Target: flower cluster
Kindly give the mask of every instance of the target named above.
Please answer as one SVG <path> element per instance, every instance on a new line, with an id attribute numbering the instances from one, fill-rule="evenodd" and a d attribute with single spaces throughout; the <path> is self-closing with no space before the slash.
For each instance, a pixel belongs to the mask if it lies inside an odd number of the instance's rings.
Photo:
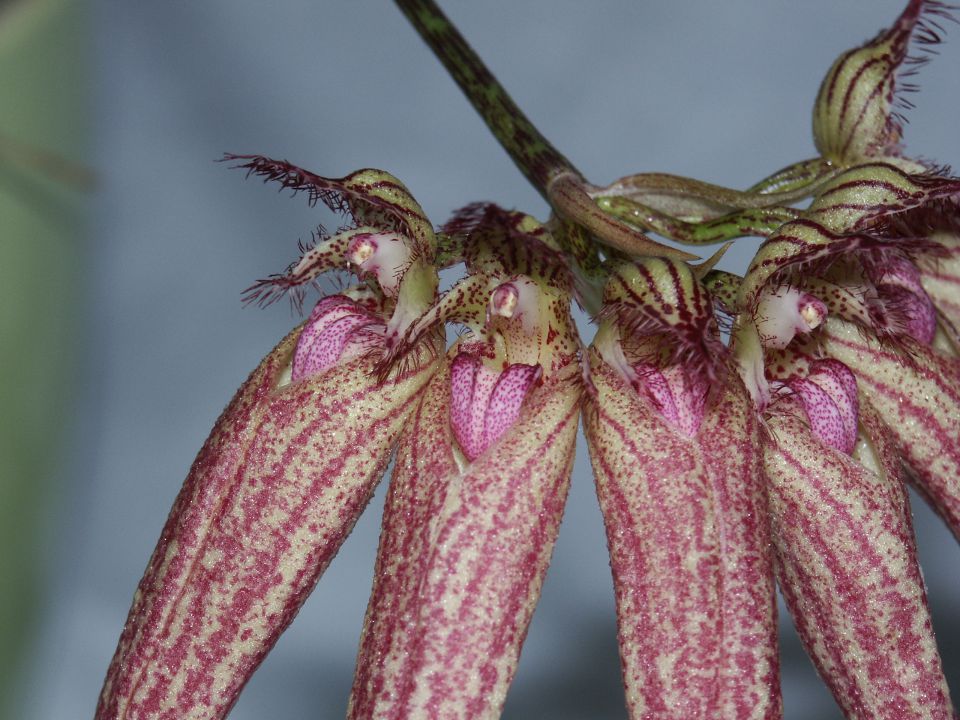
<path id="1" fill-rule="evenodd" d="M 270 352 L 224 411 L 190 471 L 141 582 L 101 695 L 96 718 L 224 718 L 254 670 L 286 628 L 347 535 L 394 457 L 374 577 L 348 710 L 348 718 L 498 718 L 561 524 L 581 415 L 610 549 L 624 685 L 631 718 L 781 718 L 775 592 L 780 588 L 812 660 L 847 718 L 948 719 L 955 717 L 933 633 L 915 546 L 906 483 L 912 483 L 960 538 L 960 178 L 902 155 L 898 98 L 918 47 L 934 42 L 947 5 L 912 0 L 893 26 L 832 64 L 815 102 L 814 137 L 819 156 L 781 170 L 744 192 L 663 174 L 633 175 L 603 187 L 587 183 L 573 168 L 540 163 L 545 154 L 515 152 L 556 211 L 547 222 L 488 204 L 470 204 L 437 230 L 402 183 L 384 171 L 367 169 L 336 180 L 258 156 L 228 156 L 244 169 L 343 213 L 350 223 L 333 235 L 321 235 L 285 272 L 256 283 L 247 299 L 266 304 L 289 292 L 296 302 L 325 271 L 348 270 L 357 283 L 318 301 L 307 319 Z M 727 245 L 706 261 L 649 239 L 647 231 L 693 246 L 753 235 L 765 238 L 743 278 L 714 268 Z M 425 0 L 400 2 L 435 47 L 447 21 Z M 570 315 L 573 300 L 592 311 L 598 329 L 589 348 L 581 343 Z M 438 271 L 462 266 L 462 279 L 440 293 Z M 457 80 L 468 89 L 480 74 L 469 56 Z M 445 330 L 451 324 L 461 332 L 448 348 Z"/>

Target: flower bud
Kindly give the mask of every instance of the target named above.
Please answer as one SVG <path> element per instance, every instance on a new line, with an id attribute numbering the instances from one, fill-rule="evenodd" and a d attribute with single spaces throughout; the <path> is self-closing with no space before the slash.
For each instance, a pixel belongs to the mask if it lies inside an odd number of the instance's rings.
<path id="1" fill-rule="evenodd" d="M 813 132 L 817 149 L 824 158 L 841 165 L 855 164 L 869 158 L 898 155 L 902 131 L 901 119 L 897 112 L 898 98 L 897 75 L 908 61 L 911 41 L 936 42 L 937 36 L 930 26 L 929 14 L 941 14 L 942 3 L 910 0 L 902 14 L 892 26 L 862 46 L 846 52 L 835 61 L 821 84 L 815 104 L 813 118 Z"/>

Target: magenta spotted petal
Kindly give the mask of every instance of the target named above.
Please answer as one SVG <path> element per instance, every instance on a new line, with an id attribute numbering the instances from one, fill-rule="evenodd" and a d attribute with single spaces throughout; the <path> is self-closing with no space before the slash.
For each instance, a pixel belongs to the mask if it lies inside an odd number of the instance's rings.
<path id="1" fill-rule="evenodd" d="M 316 305 L 299 338 L 293 358 L 291 377 L 296 381 L 330 368 L 342 359 L 347 360 L 373 347 L 382 340 L 385 323 L 355 301 L 341 295 L 325 297 Z"/>
<path id="2" fill-rule="evenodd" d="M 450 420 L 454 435 L 467 458 L 472 461 L 485 452 L 518 418 L 523 401 L 531 387 L 540 378 L 541 370 L 539 366 L 520 364 L 512 364 L 500 373 L 486 366 L 480 356 L 471 352 L 460 352 L 451 363 L 451 389 Z"/>
<path id="3" fill-rule="evenodd" d="M 848 454 L 853 451 L 857 439 L 859 408 L 856 379 L 850 369 L 837 360 L 828 359 L 813 361 L 806 377 L 792 380 L 787 384 L 802 407 L 814 436 L 827 445 Z"/>

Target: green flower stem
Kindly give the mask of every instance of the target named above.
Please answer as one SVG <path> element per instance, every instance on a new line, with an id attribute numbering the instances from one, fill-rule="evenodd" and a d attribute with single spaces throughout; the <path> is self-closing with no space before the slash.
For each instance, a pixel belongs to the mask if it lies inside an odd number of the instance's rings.
<path id="1" fill-rule="evenodd" d="M 685 244 L 706 245 L 748 236 L 767 237 L 784 223 L 796 219 L 799 212 L 787 207 L 772 207 L 742 210 L 699 222 L 687 222 L 625 197 L 611 196 L 595 197 L 598 207 L 611 215 L 640 228 Z"/>
<path id="2" fill-rule="evenodd" d="M 804 191 L 807 196 L 815 194 L 816 190 L 835 175 L 839 171 L 832 163 L 821 158 L 815 158 L 790 165 L 780 170 L 755 184 L 746 190 L 747 193 L 768 194 L 798 191 Z"/>
<path id="3" fill-rule="evenodd" d="M 520 109 L 455 27 L 433 0 L 396 0 L 397 4 L 461 89 L 497 139 L 521 171 L 548 202 L 547 188 L 551 179 L 562 173 L 580 174 L 568 160 L 543 136 Z"/>

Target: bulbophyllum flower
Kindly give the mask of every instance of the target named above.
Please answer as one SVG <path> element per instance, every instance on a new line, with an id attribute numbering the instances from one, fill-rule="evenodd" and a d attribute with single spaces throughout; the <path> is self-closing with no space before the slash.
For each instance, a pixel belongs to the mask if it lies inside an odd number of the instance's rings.
<path id="1" fill-rule="evenodd" d="M 763 352 L 765 391 L 756 396 L 769 430 L 763 444 L 777 579 L 804 646 L 847 717 L 901 718 L 906 717 L 953 718 L 953 711 L 929 617 L 924 586 L 917 559 L 910 512 L 894 437 L 859 387 L 858 374 L 831 354 L 824 338 L 833 319 L 805 328 L 787 343 L 738 330 L 736 351 L 743 357 L 753 352 Z M 786 292 L 773 293 L 791 304 L 809 305 L 810 297 L 791 298 Z M 742 363 L 752 378 L 757 374 L 750 362 Z"/>
<path id="2" fill-rule="evenodd" d="M 924 238 L 897 236 L 894 217 L 956 192 L 956 181 L 945 179 L 922 183 L 890 165 L 858 167 L 833 179 L 800 218 L 784 225 L 762 245 L 739 289 L 736 302 L 742 310 L 734 335 L 741 371 L 770 432 L 764 451 L 779 583 L 805 647 L 842 708 L 851 717 L 954 717 L 931 627 L 898 455 L 903 457 L 919 485 L 949 522 L 957 497 L 956 476 L 929 448 L 934 444 L 949 456 L 957 442 L 957 376 L 954 359 L 939 356 L 931 346 L 936 332 L 936 309 L 923 289 L 915 258 L 938 250 Z M 922 431 L 915 430 L 920 411 L 926 412 Z"/>
<path id="3" fill-rule="evenodd" d="M 957 498 L 960 491 L 960 460 L 954 450 L 960 443 L 960 418 L 955 405 L 960 393 L 960 373 L 947 306 L 941 308 L 924 287 L 950 281 L 951 248 L 935 242 L 942 235 L 922 233 L 924 222 L 953 222 L 949 215 L 960 192 L 960 180 L 951 177 L 910 175 L 889 164 L 862 165 L 840 174 L 824 188 L 800 219 L 783 225 L 759 250 L 739 290 L 740 307 L 753 307 L 758 330 L 763 331 L 763 298 L 771 296 L 771 288 L 786 286 L 822 304 L 828 315 L 818 336 L 822 352 L 840 360 L 856 373 L 860 388 L 890 427 L 909 471 L 908 476 L 957 535 L 960 531 Z M 940 281 L 932 280 L 942 261 L 945 265 Z M 766 338 L 766 346 L 785 347 Z"/>
<path id="4" fill-rule="evenodd" d="M 307 321 L 283 339 L 244 383 L 218 421 L 197 458 L 176 501 L 140 585 L 103 688 L 96 718 L 219 718 L 227 715 L 242 687 L 292 619 L 356 521 L 385 470 L 394 445 L 418 398 L 439 366 L 443 337 L 427 333 L 402 366 L 383 373 L 379 363 L 387 352 L 396 318 L 425 311 L 414 303 L 434 295 L 437 279 L 427 277 L 427 287 L 410 288 L 410 283 L 422 283 L 424 274 L 411 263 L 390 270 L 401 276 L 399 287 L 383 288 L 374 283 L 320 299 Z M 301 178 L 301 187 L 350 212 L 355 221 L 365 218 L 380 224 L 379 231 L 403 233 L 402 241 L 429 254 L 434 235 L 417 204 L 393 177 L 378 171 L 367 171 L 364 179 Z M 268 282 L 281 287 L 296 287 L 328 268 L 346 265 L 343 232 L 311 248 L 289 272 Z M 377 179 L 377 190 L 369 190 L 370 177 Z"/>
<path id="5" fill-rule="evenodd" d="M 720 341 L 712 301 L 688 265 L 660 258 L 617 265 L 605 294 L 605 313 L 590 353 L 591 392 L 585 414 L 585 428 L 608 538 L 616 593 L 621 660 L 630 718 L 779 718 L 781 714 L 772 553 L 760 445 L 761 429 L 745 387 L 728 367 L 729 358 Z"/>

